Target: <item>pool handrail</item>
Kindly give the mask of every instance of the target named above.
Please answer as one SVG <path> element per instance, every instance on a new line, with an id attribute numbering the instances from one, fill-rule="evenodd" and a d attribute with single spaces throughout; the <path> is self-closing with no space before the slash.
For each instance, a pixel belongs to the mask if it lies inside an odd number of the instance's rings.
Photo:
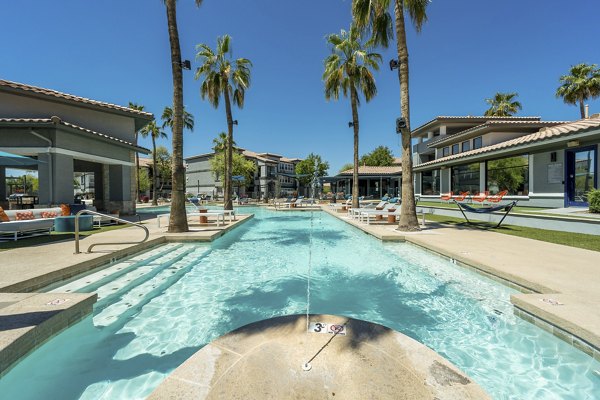
<path id="1" fill-rule="evenodd" d="M 90 245 L 85 253 L 91 253 L 92 248 L 99 245 L 115 245 L 134 244 L 138 244 L 143 243 L 147 241 L 149 237 L 149 232 L 148 228 L 140 223 L 136 223 L 119 218 L 97 212 L 98 211 L 86 210 L 85 209 L 76 213 L 75 218 L 75 254 L 80 254 L 79 241 L 79 219 L 80 215 L 84 214 L 88 214 L 95 215 L 103 217 L 108 217 L 118 222 L 124 223 L 142 228 L 145 232 L 145 236 L 144 239 L 138 242 L 109 242 L 95 243 Z"/>

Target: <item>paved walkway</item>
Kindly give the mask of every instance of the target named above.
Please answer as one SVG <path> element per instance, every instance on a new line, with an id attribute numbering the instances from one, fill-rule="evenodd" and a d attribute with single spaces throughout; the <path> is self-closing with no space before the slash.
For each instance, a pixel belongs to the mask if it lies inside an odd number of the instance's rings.
<path id="1" fill-rule="evenodd" d="M 470 227 L 449 227 L 429 222 L 421 232 L 409 233 L 395 231 L 395 226 L 382 223 L 374 223 L 367 225 L 348 218 L 345 213 L 336 213 L 324 208 L 329 213 L 383 240 L 407 241 L 432 250 L 481 271 L 514 283 L 535 293 L 513 295 L 510 300 L 519 308 L 560 328 L 553 332 L 559 337 L 567 332 L 580 338 L 596 349 L 590 354 L 600 360 L 600 253 L 593 251 L 522 238 Z M 554 327 L 539 325 L 543 328 L 552 331 Z M 575 340 L 574 345 L 581 346 L 586 344 Z"/>

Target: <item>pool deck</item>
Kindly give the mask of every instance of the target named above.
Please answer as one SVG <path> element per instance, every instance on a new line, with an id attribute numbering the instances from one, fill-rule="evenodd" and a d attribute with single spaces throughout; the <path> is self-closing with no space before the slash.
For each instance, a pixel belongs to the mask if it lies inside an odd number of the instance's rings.
<path id="1" fill-rule="evenodd" d="M 4 375 L 14 363 L 42 344 L 55 334 L 80 320 L 92 311 L 93 304 L 96 300 L 96 294 L 80 294 L 34 293 L 34 291 L 52 284 L 91 270 L 104 264 L 166 242 L 197 241 L 212 241 L 238 226 L 252 219 L 253 215 L 238 215 L 232 223 L 227 222 L 219 227 L 210 219 L 208 224 L 199 224 L 197 218 L 189 218 L 190 232 L 182 233 L 167 233 L 167 226 L 158 227 L 156 218 L 145 220 L 144 224 L 150 231 L 149 239 L 146 243 L 131 245 L 116 245 L 96 247 L 93 253 L 84 253 L 90 245 L 95 243 L 136 241 L 143 238 L 142 229 L 135 227 L 123 228 L 82 237 L 80 244 L 82 253 L 74 254 L 74 239 L 8 250 L 0 253 L 0 368 L 0 376 Z M 54 301 L 61 304 L 46 304 Z"/>
<path id="2" fill-rule="evenodd" d="M 345 326 L 346 335 L 307 332 L 306 315 L 294 315 L 265 320 L 247 325 L 219 338 L 201 349 L 169 375 L 147 399 L 151 400 L 174 399 L 242 399 L 246 400 L 279 399 L 365 399 L 424 400 L 447 399 L 482 400 L 490 398 L 483 390 L 456 367 L 426 346 L 402 334 L 380 325 L 344 317 L 328 315 L 310 315 L 311 323 L 320 322 Z M 312 358 L 307 372 L 302 366 Z"/>
<path id="3" fill-rule="evenodd" d="M 511 300 L 516 309 L 516 314 L 575 346 L 600 361 L 600 253 L 594 251 L 512 236 L 470 227 L 450 227 L 430 222 L 419 232 L 398 232 L 393 224 L 377 223 L 365 224 L 349 218 L 346 213 L 338 213 L 325 207 L 324 211 L 384 241 L 406 241 L 447 257 L 461 265 L 508 284 L 522 292 L 511 296 Z"/>

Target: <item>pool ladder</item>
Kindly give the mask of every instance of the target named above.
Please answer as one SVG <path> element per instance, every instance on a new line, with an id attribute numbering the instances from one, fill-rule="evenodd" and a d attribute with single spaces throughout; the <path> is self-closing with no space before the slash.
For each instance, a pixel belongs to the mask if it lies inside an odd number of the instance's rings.
<path id="1" fill-rule="evenodd" d="M 142 228 L 145 232 L 145 236 L 144 239 L 138 242 L 109 242 L 95 243 L 90 245 L 87 250 L 87 253 L 91 253 L 92 248 L 96 246 L 113 245 L 139 244 L 147 241 L 149 237 L 149 232 L 148 228 L 140 223 L 137 223 L 129 221 L 109 215 L 100 213 L 95 211 L 87 210 L 80 210 L 75 216 L 75 254 L 81 254 L 79 243 L 79 217 L 83 214 L 89 214 L 107 218 L 123 223 Z"/>

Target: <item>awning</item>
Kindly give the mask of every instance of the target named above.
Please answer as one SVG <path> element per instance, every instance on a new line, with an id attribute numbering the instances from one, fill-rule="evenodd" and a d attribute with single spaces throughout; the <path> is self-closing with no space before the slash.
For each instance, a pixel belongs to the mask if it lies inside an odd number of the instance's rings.
<path id="1" fill-rule="evenodd" d="M 2 151 L 0 151 L 0 166 L 7 167 L 5 166 L 14 167 L 22 167 L 35 166 L 41 163 L 45 162 L 38 160 L 32 158 L 19 155 Z"/>

